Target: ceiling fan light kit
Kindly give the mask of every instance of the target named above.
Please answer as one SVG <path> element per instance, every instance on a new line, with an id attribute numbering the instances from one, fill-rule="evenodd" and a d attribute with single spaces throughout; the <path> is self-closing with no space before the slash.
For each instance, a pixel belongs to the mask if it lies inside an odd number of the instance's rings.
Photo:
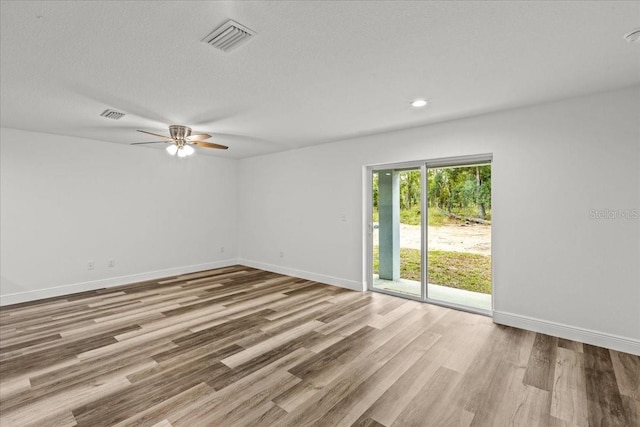
<path id="1" fill-rule="evenodd" d="M 192 134 L 191 128 L 183 125 L 170 125 L 169 130 L 170 136 L 166 136 L 142 130 L 137 130 L 139 132 L 155 136 L 164 139 L 161 141 L 157 141 L 134 143 L 132 145 L 150 144 L 159 143 L 167 143 L 171 144 L 166 149 L 169 154 L 173 156 L 177 156 L 183 158 L 192 155 L 195 151 L 191 145 L 194 145 L 205 148 L 226 149 L 229 147 L 222 145 L 203 141 L 212 137 L 210 134 Z"/>
<path id="2" fill-rule="evenodd" d="M 176 145 L 170 145 L 167 150 L 171 155 L 175 155 L 177 153 L 178 157 L 179 157 L 183 158 L 193 154 L 194 150 L 191 146 L 187 145 L 182 145 L 184 146 L 179 147 Z M 170 152 L 169 148 L 173 148 Z"/>
<path id="3" fill-rule="evenodd" d="M 171 156 L 176 155 L 178 150 L 178 146 L 174 144 L 170 144 L 172 145 L 167 146 L 166 150 Z"/>

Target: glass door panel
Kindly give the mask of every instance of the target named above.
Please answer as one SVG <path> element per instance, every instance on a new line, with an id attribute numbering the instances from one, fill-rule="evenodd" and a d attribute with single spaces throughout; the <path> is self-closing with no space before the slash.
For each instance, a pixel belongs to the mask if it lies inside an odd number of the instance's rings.
<path id="1" fill-rule="evenodd" d="M 397 169 L 375 170 L 372 175 L 372 201 L 373 289 L 388 293 L 397 294 L 414 298 L 422 298 L 422 235 L 422 180 L 420 167 L 410 169 Z"/>
<path id="2" fill-rule="evenodd" d="M 429 300 L 445 302 L 449 304 L 483 310 L 491 310 L 491 164 L 481 164 L 480 165 L 428 168 L 427 175 L 428 196 L 427 267 L 427 294 Z"/>

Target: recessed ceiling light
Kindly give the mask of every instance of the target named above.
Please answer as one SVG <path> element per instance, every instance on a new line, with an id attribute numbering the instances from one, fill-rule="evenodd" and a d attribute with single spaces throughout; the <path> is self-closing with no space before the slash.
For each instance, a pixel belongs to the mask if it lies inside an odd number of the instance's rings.
<path id="1" fill-rule="evenodd" d="M 627 41 L 632 43 L 636 43 L 640 42 L 640 28 L 638 28 L 625 35 L 624 37 Z"/>
<path id="2" fill-rule="evenodd" d="M 410 103 L 411 106 L 417 108 L 425 107 L 428 103 L 425 99 L 416 99 Z"/>

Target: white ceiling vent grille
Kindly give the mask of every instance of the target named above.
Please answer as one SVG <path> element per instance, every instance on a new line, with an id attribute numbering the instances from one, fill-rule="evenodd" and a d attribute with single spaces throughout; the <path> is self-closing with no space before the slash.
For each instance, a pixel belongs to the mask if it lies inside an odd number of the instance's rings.
<path id="1" fill-rule="evenodd" d="M 125 113 L 124 113 L 109 109 L 106 110 L 100 114 L 100 116 L 116 120 L 120 119 L 121 117 L 125 115 Z"/>
<path id="2" fill-rule="evenodd" d="M 216 29 L 202 40 L 204 42 L 223 51 L 228 52 L 234 49 L 251 38 L 255 33 L 255 32 L 244 26 L 232 20 L 229 20 L 221 26 Z"/>

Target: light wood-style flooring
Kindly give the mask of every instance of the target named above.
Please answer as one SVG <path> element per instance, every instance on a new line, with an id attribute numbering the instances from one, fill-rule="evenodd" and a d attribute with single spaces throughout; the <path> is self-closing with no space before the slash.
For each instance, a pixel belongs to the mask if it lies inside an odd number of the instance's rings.
<path id="1" fill-rule="evenodd" d="M 495 324 L 486 317 L 374 293 L 361 293 L 241 266 L 214 270 L 0 308 L 0 426 L 13 426 L 255 426 L 640 426 L 640 357 Z"/>

